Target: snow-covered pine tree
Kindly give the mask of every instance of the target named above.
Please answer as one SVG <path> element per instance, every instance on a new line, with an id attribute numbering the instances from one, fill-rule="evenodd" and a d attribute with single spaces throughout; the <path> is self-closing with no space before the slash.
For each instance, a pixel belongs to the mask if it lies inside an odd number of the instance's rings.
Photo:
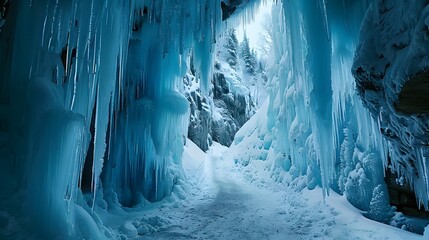
<path id="1" fill-rule="evenodd" d="M 247 37 L 246 33 L 244 33 L 244 37 L 242 42 L 241 45 L 241 58 L 242 58 L 244 62 L 245 68 L 244 70 L 248 73 L 252 75 L 254 75 L 256 71 L 256 60 L 254 52 L 250 50 L 249 41 L 248 37 Z"/>
<path id="2" fill-rule="evenodd" d="M 238 40 L 237 38 L 235 29 L 230 29 L 228 33 L 228 38 L 226 42 L 226 46 L 225 46 L 228 53 L 227 57 L 227 61 L 231 68 L 235 70 L 237 69 L 238 63 Z"/>
<path id="3" fill-rule="evenodd" d="M 388 223 L 394 215 L 391 207 L 389 204 L 389 199 L 386 192 L 388 190 L 384 189 L 382 185 L 378 185 L 378 186 L 374 188 L 373 193 L 372 200 L 371 198 L 368 215 L 369 218 L 374 220 L 380 222 Z"/>
<path id="4" fill-rule="evenodd" d="M 257 72 L 259 75 L 259 79 L 263 81 L 262 82 L 264 86 L 266 85 L 268 80 L 268 76 L 267 75 L 264 67 L 262 63 L 262 60 L 259 60 L 258 63 L 258 68 Z"/>

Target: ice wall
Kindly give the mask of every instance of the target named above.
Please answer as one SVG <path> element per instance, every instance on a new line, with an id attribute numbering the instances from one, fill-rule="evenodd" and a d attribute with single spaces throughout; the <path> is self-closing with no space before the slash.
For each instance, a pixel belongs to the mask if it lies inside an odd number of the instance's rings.
<path id="1" fill-rule="evenodd" d="M 37 229 L 40 238 L 95 237 L 90 234 L 85 237 L 85 231 L 75 231 L 77 226 L 96 226 L 92 219 L 97 220 L 95 202 L 105 199 L 109 208 L 116 205 L 134 206 L 144 199 L 155 201 L 169 194 L 173 185 L 181 175 L 180 164 L 188 120 L 188 102 L 182 94 L 182 77 L 186 72 L 186 58 L 193 51 L 195 67 L 206 88 L 212 65 L 212 48 L 216 38 L 216 33 L 223 28 L 222 17 L 226 13 L 220 1 L 202 0 L 187 1 L 173 0 L 112 1 L 92 0 L 88 1 L 80 0 L 63 1 L 53 0 L 32 1 L 12 1 L 8 8 L 6 21 L 1 20 L 0 45 L 0 137 L 2 158 L 0 180 L 10 187 L 0 189 L 1 203 L 8 209 L 14 209 L 9 214 L 17 219 L 26 234 L 31 235 Z M 256 1 L 229 1 L 222 4 L 235 9 L 231 14 L 240 12 L 246 4 L 253 6 Z M 82 197 L 82 190 L 93 199 L 88 206 Z M 83 221 L 75 225 L 75 216 Z"/>
<path id="2" fill-rule="evenodd" d="M 308 4 L 301 1 L 283 1 L 282 10 L 274 9 L 273 15 L 274 33 L 271 68 L 272 73 L 270 103 L 268 111 L 268 129 L 273 129 L 273 140 L 271 144 L 268 159 L 274 159 L 272 170 L 280 168 L 290 172 L 293 177 L 307 176 L 307 187 L 311 189 L 318 185 L 323 186 L 327 194 L 331 189 L 344 194 L 352 204 L 365 211 L 371 209 L 371 201 L 374 189 L 380 184 L 378 191 L 387 191 L 383 179 L 383 163 L 386 163 L 386 150 L 385 143 L 378 129 L 378 125 L 364 108 L 354 88 L 354 79 L 350 71 L 353 59 L 353 52 L 358 42 L 358 35 L 361 22 L 371 1 L 354 1 L 326 0 Z M 388 205 L 387 200 L 383 204 Z"/>

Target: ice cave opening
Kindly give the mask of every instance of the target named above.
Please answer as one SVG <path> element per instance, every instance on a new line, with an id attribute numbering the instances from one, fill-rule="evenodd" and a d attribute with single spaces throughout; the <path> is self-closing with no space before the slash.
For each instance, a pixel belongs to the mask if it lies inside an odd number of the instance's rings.
<path id="1" fill-rule="evenodd" d="M 422 0 L 130 0 L 0 0 L 0 239 L 429 239 L 429 168 L 429 128 L 427 83 L 429 64 L 429 4 Z"/>

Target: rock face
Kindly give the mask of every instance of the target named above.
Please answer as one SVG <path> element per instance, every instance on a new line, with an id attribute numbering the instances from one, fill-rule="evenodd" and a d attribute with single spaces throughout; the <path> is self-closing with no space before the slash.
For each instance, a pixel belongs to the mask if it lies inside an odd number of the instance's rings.
<path id="1" fill-rule="evenodd" d="M 356 86 L 359 94 L 365 106 L 379 123 L 379 127 L 381 132 L 389 142 L 389 155 L 391 159 L 391 170 L 405 177 L 406 181 L 410 183 L 419 201 L 428 209 L 429 183 L 427 179 L 429 170 L 426 166 L 429 155 L 429 122 L 427 101 L 429 94 L 428 82 L 429 56 L 429 4 L 425 1 L 400 1 L 388 0 L 386 1 L 376 1 L 370 8 L 362 25 L 360 43 L 356 50 L 352 72 L 356 79 Z"/>
<path id="2" fill-rule="evenodd" d="M 409 114 L 429 114 L 429 71 L 426 71 L 412 78 L 404 84 L 399 94 L 398 103 L 396 106 L 397 111 Z"/>
<path id="3" fill-rule="evenodd" d="M 234 138 L 235 134 L 244 123 L 250 118 L 255 107 L 249 92 L 247 96 L 243 93 L 239 92 L 232 92 L 229 86 L 229 83 L 222 72 L 214 73 L 212 84 L 213 82 L 213 92 L 214 108 L 216 112 L 212 122 L 211 133 L 213 140 L 226 146 L 230 146 Z"/>
<path id="4" fill-rule="evenodd" d="M 249 91 L 244 85 L 240 86 L 240 92 L 235 89 L 231 89 L 231 79 L 227 79 L 219 67 L 213 75 L 210 91 L 208 96 L 204 96 L 201 92 L 197 78 L 190 73 L 184 78 L 185 94 L 190 104 L 191 113 L 190 114 L 190 121 L 188 129 L 188 137 L 205 152 L 211 144 L 213 140 L 225 146 L 230 146 L 234 138 L 235 134 L 244 123 L 252 116 L 255 111 L 255 106 Z"/>
<path id="5" fill-rule="evenodd" d="M 390 202 L 391 206 L 396 206 L 398 211 L 403 212 L 403 213 L 411 216 L 429 218 L 429 213 L 424 211 L 424 209 L 419 209 L 416 198 L 412 189 L 410 185 L 406 183 L 400 184 L 397 180 L 397 176 L 388 171 L 386 172 L 385 181 L 387 185 Z"/>
<path id="6" fill-rule="evenodd" d="M 246 51 L 240 51 L 239 46 L 239 42 L 233 29 L 229 29 L 219 40 L 217 44 L 216 61 L 211 79 L 211 83 L 208 90 L 207 96 L 203 95 L 200 89 L 200 81 L 197 73 L 194 67 L 192 57 L 190 60 L 190 70 L 183 80 L 184 84 L 184 92 L 190 104 L 191 111 L 188 132 L 188 137 L 203 150 L 206 151 L 213 140 L 223 145 L 230 146 L 233 141 L 235 134 L 239 129 L 255 112 L 257 107 L 255 103 L 262 103 L 266 97 L 266 87 L 267 77 L 261 63 L 256 60 L 256 57 L 249 48 L 248 44 L 243 47 Z M 251 72 L 247 71 L 250 66 L 253 71 Z M 245 37 L 242 42 L 249 41 Z M 253 61 L 245 61 L 250 59 Z"/>
<path id="7" fill-rule="evenodd" d="M 227 109 L 231 116 L 240 127 L 249 119 L 249 108 L 252 108 L 252 104 L 250 94 L 250 92 L 248 97 L 240 93 L 234 93 L 230 90 L 227 82 L 223 73 L 219 73 L 214 74 L 213 83 L 214 87 L 213 90 L 213 96 L 215 100 L 215 105 Z"/>
<path id="8" fill-rule="evenodd" d="M 187 74 L 184 78 L 185 94 L 190 104 L 190 120 L 188 130 L 188 138 L 192 140 L 196 144 L 204 151 L 208 150 L 208 148 L 211 143 L 210 129 L 212 120 L 211 108 L 210 103 L 211 99 L 204 97 L 201 93 L 196 77 L 191 74 Z"/>
<path id="9" fill-rule="evenodd" d="M 252 4 L 256 1 L 242 0 L 223 0 L 221 1 L 222 19 L 223 21 L 227 19 L 232 15 L 235 14 L 247 5 Z"/>

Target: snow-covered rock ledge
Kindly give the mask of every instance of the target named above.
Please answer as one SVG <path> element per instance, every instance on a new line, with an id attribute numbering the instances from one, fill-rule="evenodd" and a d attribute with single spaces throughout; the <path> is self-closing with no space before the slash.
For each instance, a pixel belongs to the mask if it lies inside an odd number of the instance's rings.
<path id="1" fill-rule="evenodd" d="M 356 50 L 352 72 L 356 79 L 357 90 L 366 107 L 370 110 L 372 115 L 379 123 L 380 131 L 389 141 L 389 154 L 392 170 L 397 173 L 406 177 L 411 184 L 420 202 L 428 209 L 428 194 L 429 184 L 427 176 L 429 172 L 426 166 L 426 158 L 429 154 L 429 122 L 426 99 L 429 93 L 427 73 L 429 66 L 429 4 L 422 0 L 380 0 L 373 2 L 367 13 L 362 25 L 359 45 Z"/>

